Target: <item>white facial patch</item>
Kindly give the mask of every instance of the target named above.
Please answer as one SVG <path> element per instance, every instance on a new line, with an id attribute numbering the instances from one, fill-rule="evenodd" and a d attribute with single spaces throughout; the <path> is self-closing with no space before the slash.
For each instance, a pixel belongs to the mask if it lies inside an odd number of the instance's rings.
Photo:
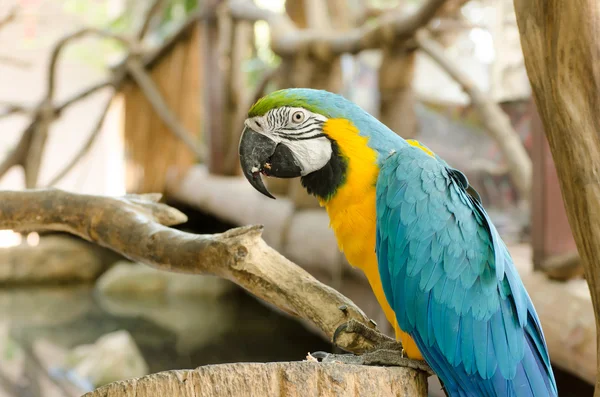
<path id="1" fill-rule="evenodd" d="M 313 139 L 301 141 L 287 141 L 284 143 L 292 152 L 296 160 L 299 164 L 302 170 L 301 175 L 303 176 L 307 175 L 324 167 L 328 163 L 331 158 L 332 152 L 331 142 L 325 136 Z"/>
<path id="2" fill-rule="evenodd" d="M 327 120 L 325 116 L 311 112 L 303 108 L 284 107 L 273 109 L 262 116 L 254 117 L 245 121 L 245 125 L 256 132 L 265 135 L 275 142 L 283 144 L 290 149 L 301 169 L 301 175 L 305 176 L 324 167 L 330 160 L 333 152 L 330 140 L 323 134 L 322 127 Z"/>

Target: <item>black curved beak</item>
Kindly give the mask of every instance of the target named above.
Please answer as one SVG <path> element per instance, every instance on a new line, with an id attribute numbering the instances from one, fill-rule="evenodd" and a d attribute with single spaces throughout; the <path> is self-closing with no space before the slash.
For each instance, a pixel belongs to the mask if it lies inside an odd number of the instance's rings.
<path id="1" fill-rule="evenodd" d="M 275 199 L 275 198 L 267 189 L 262 181 L 261 174 L 281 178 L 292 178 L 301 176 L 301 168 L 290 149 L 284 144 L 275 142 L 270 138 L 251 129 L 246 127 L 242 134 L 239 147 L 239 152 L 241 167 L 245 177 L 254 188 L 266 196 Z"/>

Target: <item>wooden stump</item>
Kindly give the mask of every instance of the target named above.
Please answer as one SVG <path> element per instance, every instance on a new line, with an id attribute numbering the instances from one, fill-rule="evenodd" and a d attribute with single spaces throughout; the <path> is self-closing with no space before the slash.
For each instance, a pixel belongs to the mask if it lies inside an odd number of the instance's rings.
<path id="1" fill-rule="evenodd" d="M 157 373 L 140 378 L 112 383 L 101 387 L 82 397 L 123 397 L 127 396 L 146 397 L 160 396 L 181 397 L 201 396 L 206 397 L 263 397 L 348 396 L 410 397 L 427 396 L 427 379 L 425 374 L 408 368 L 363 366 L 340 364 L 325 364 L 305 361 L 301 362 L 255 363 L 241 363 L 203 366 L 193 370 L 182 370 Z"/>

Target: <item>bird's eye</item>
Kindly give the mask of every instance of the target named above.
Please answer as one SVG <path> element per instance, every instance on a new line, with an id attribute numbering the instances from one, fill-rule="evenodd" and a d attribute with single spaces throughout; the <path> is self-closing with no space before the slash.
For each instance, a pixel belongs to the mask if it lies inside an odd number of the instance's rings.
<path id="1" fill-rule="evenodd" d="M 291 117 L 292 122 L 298 124 L 303 122 L 305 118 L 305 114 L 301 111 L 297 111 L 293 113 Z"/>

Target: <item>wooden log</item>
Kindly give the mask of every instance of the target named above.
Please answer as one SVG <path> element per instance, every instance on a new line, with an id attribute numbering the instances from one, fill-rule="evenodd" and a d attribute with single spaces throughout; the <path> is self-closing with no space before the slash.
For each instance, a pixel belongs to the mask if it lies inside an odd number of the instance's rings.
<path id="1" fill-rule="evenodd" d="M 178 397 L 198 396 L 209 397 L 261 397 L 265 396 L 280 397 L 291 397 L 318 396 L 322 397 L 345 396 L 415 397 L 427 395 L 427 383 L 425 374 L 408 368 L 364 366 L 305 362 L 253 363 L 242 363 L 204 366 L 193 370 L 168 371 L 150 375 L 141 378 L 112 383 L 99 388 L 83 397 L 124 397 L 128 396 L 145 397 L 163 396 Z"/>

